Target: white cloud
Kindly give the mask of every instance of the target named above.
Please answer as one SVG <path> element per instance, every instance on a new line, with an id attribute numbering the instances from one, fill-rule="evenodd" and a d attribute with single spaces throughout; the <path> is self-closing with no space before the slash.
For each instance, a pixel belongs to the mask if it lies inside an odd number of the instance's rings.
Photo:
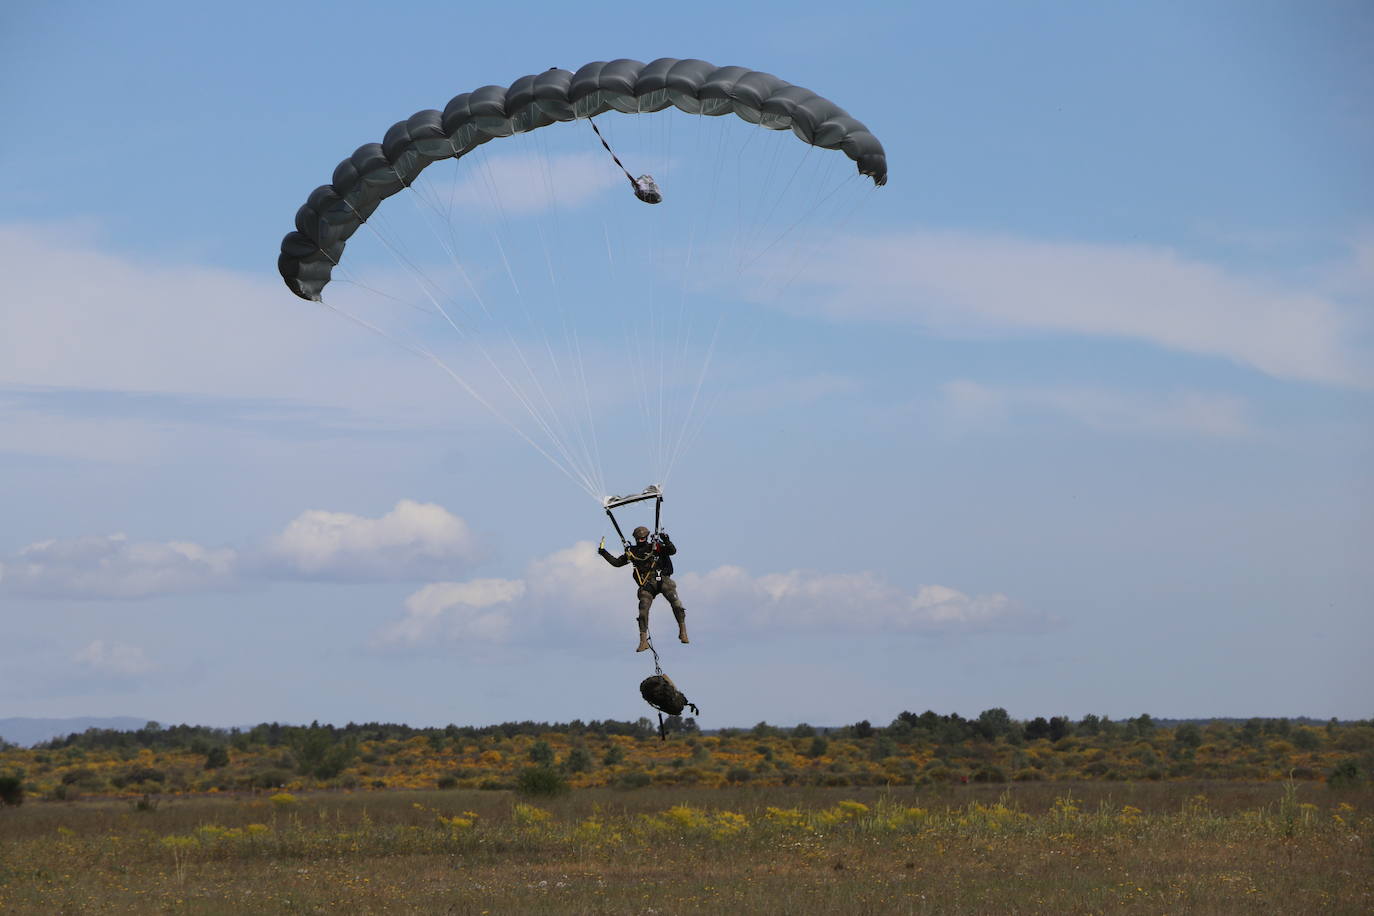
<path id="1" fill-rule="evenodd" d="M 512 604 L 526 593 L 525 583 L 517 580 L 478 579 L 465 582 L 442 582 L 428 585 L 406 598 L 404 616 L 383 629 L 378 635 L 378 643 L 413 644 L 439 637 L 449 636 L 481 642 L 500 642 L 506 639 L 513 625 Z"/>
<path id="2" fill-rule="evenodd" d="M 1245 401 L 1233 396 L 1191 391 L 1163 394 L 1140 394 L 1077 386 L 991 386 L 968 380 L 954 380 L 941 387 L 945 406 L 958 422 L 971 425 L 982 425 L 1000 421 L 1008 412 L 1015 410 L 1039 411 L 1062 415 L 1097 429 L 1142 434 L 1182 434 L 1224 438 L 1243 437 L 1255 433 Z"/>
<path id="3" fill-rule="evenodd" d="M 836 243 L 812 254 L 806 285 L 792 284 L 780 306 L 817 310 L 834 318 L 908 322 L 948 334 L 1041 331 L 1138 339 L 1183 352 L 1221 357 L 1277 377 L 1361 388 L 1374 385 L 1374 359 L 1370 359 L 1368 319 L 1352 306 L 1317 293 L 1284 289 L 1262 279 L 1238 276 L 1216 265 L 1190 259 L 1172 250 L 1138 245 L 1073 244 L 931 232 L 910 232 L 895 236 Z"/>
<path id="4" fill-rule="evenodd" d="M 190 542 L 132 542 L 122 532 L 106 536 L 92 536 L 47 540 L 29 545 L 0 567 L 0 589 L 33 597 L 137 598 L 226 587 L 232 583 L 238 560 L 235 550 L 224 548 L 209 548 Z"/>
<path id="5" fill-rule="evenodd" d="M 813 628 L 845 627 L 866 630 L 944 632 L 1043 626 L 1045 617 L 1027 612 L 1001 593 L 972 596 L 946 586 L 917 584 L 913 591 L 886 581 L 872 572 L 830 574 L 799 570 L 754 577 L 738 567 L 727 566 L 702 574 L 686 574 L 681 585 L 717 612 L 727 612 L 752 629 L 779 626 Z"/>
<path id="6" fill-rule="evenodd" d="M 295 577 L 348 580 L 400 580 L 440 576 L 471 564 L 478 553 L 478 545 L 466 522 L 437 504 L 400 500 L 390 512 L 378 518 L 368 518 L 347 513 L 318 510 L 305 511 L 269 541 L 264 556 L 270 568 Z"/>
<path id="7" fill-rule="evenodd" d="M 0 272 L 6 291 L 0 302 L 0 387 L 110 391 L 258 399 L 267 404 L 301 403 L 342 408 L 389 422 L 432 423 L 438 410 L 451 417 L 455 405 L 475 415 L 482 409 L 460 396 L 423 360 L 373 338 L 348 321 L 293 296 L 282 284 L 215 268 L 153 264 L 105 252 L 83 238 L 74 241 L 62 228 L 29 224 L 0 224 Z"/>
<path id="8" fill-rule="evenodd" d="M 107 643 L 103 640 L 95 640 L 76 652 L 73 659 L 77 664 L 94 674 L 120 677 L 133 677 L 152 671 L 154 666 L 149 662 L 141 648 L 117 642 Z"/>
<path id="9" fill-rule="evenodd" d="M 1002 594 L 970 595 L 942 585 L 898 586 L 871 572 L 832 574 L 807 571 L 754 575 L 738 566 L 723 566 L 705 573 L 685 573 L 675 576 L 693 628 L 719 632 L 751 632 L 785 625 L 791 629 L 947 633 L 992 630 L 1034 630 L 1053 623 L 1049 616 L 1026 610 Z M 378 644 L 427 645 L 437 638 L 463 646 L 532 638 L 553 632 L 566 639 L 571 633 L 633 634 L 636 609 L 635 589 L 626 571 L 608 568 L 591 542 L 582 542 L 532 562 L 523 579 L 435 583 L 419 590 L 407 598 L 403 615 L 377 633 Z M 671 612 L 660 597 L 653 611 L 658 621 Z"/>

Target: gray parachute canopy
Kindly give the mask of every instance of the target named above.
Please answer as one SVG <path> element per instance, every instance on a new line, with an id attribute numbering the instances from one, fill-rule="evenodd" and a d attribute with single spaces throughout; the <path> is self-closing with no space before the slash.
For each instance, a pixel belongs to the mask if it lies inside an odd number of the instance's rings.
<path id="1" fill-rule="evenodd" d="M 687 113 L 714 116 L 733 113 L 747 121 L 774 130 L 791 129 L 801 140 L 821 148 L 842 150 L 878 187 L 886 183 L 887 167 L 883 147 L 865 126 L 832 102 L 771 75 L 737 66 L 717 67 L 702 60 L 662 58 L 647 64 L 628 59 L 589 63 L 575 72 L 555 68 L 516 80 L 510 87 L 488 86 L 454 97 L 442 112 L 425 109 L 390 127 L 381 143 L 364 144 L 335 169 L 331 183 L 316 188 L 296 214 L 296 229 L 283 238 L 278 268 L 290 290 L 304 299 L 319 300 L 348 239 L 387 197 L 412 184 L 431 162 L 462 156 L 490 140 L 608 112 L 654 112 L 673 106 Z"/>

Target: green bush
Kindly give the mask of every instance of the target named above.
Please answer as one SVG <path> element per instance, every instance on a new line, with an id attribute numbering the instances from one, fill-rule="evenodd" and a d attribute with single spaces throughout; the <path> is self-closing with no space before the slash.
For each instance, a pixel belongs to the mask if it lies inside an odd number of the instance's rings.
<path id="1" fill-rule="evenodd" d="M 1327 783 L 1328 787 L 1335 789 L 1355 788 L 1361 785 L 1365 779 L 1356 759 L 1352 758 L 1347 758 L 1338 762 L 1328 774 Z"/>
<path id="2" fill-rule="evenodd" d="M 555 752 L 546 740 L 538 740 L 531 748 L 528 755 L 529 759 L 538 766 L 536 768 L 546 768 L 553 764 L 555 757 Z"/>
<path id="3" fill-rule="evenodd" d="M 278 788 L 292 781 L 292 774 L 284 770 L 278 769 L 263 769 L 251 773 L 247 778 L 248 786 L 252 788 L 265 789 Z"/>
<path id="4" fill-rule="evenodd" d="M 571 750 L 563 762 L 563 767 L 570 773 L 584 772 L 591 769 L 593 764 L 592 757 L 585 747 L 578 745 Z"/>
<path id="5" fill-rule="evenodd" d="M 0 776 L 0 805 L 17 807 L 24 802 L 24 786 L 21 778 L 16 776 Z"/>
<path id="6" fill-rule="evenodd" d="M 973 772 L 971 776 L 971 781 L 977 783 L 1003 783 L 1007 782 L 1007 776 L 1004 770 L 997 766 L 990 765 L 980 767 Z"/>
<path id="7" fill-rule="evenodd" d="M 532 797 L 537 796 L 549 797 L 561 795 L 571 790 L 565 777 L 556 770 L 548 766 L 537 766 L 523 769 L 517 775 L 515 790 L 519 795 Z"/>
<path id="8" fill-rule="evenodd" d="M 649 786 L 652 782 L 652 778 L 650 774 L 642 771 L 632 771 L 623 774 L 616 780 L 615 785 L 617 788 L 628 789 L 637 789 Z"/>

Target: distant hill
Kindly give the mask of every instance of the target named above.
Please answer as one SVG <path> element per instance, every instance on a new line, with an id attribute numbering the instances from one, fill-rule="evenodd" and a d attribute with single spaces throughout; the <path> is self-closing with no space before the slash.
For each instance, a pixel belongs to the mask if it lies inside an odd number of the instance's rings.
<path id="1" fill-rule="evenodd" d="M 96 717 L 83 717 L 52 719 L 20 717 L 0 719 L 0 739 L 21 746 L 29 746 L 55 738 L 85 731 L 90 728 L 121 730 L 137 730 L 146 725 L 149 720 L 145 718 L 123 717 L 100 718 Z"/>

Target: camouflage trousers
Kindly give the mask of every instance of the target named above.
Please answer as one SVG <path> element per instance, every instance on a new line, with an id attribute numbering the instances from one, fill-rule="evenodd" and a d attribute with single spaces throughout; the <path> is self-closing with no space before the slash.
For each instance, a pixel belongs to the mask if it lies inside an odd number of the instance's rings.
<path id="1" fill-rule="evenodd" d="M 685 619 L 685 609 L 680 600 L 674 580 L 668 576 L 663 576 L 659 582 L 652 581 L 639 587 L 637 593 L 639 610 L 637 615 L 640 631 L 647 630 L 650 606 L 657 595 L 662 594 L 668 602 L 679 624 Z"/>

